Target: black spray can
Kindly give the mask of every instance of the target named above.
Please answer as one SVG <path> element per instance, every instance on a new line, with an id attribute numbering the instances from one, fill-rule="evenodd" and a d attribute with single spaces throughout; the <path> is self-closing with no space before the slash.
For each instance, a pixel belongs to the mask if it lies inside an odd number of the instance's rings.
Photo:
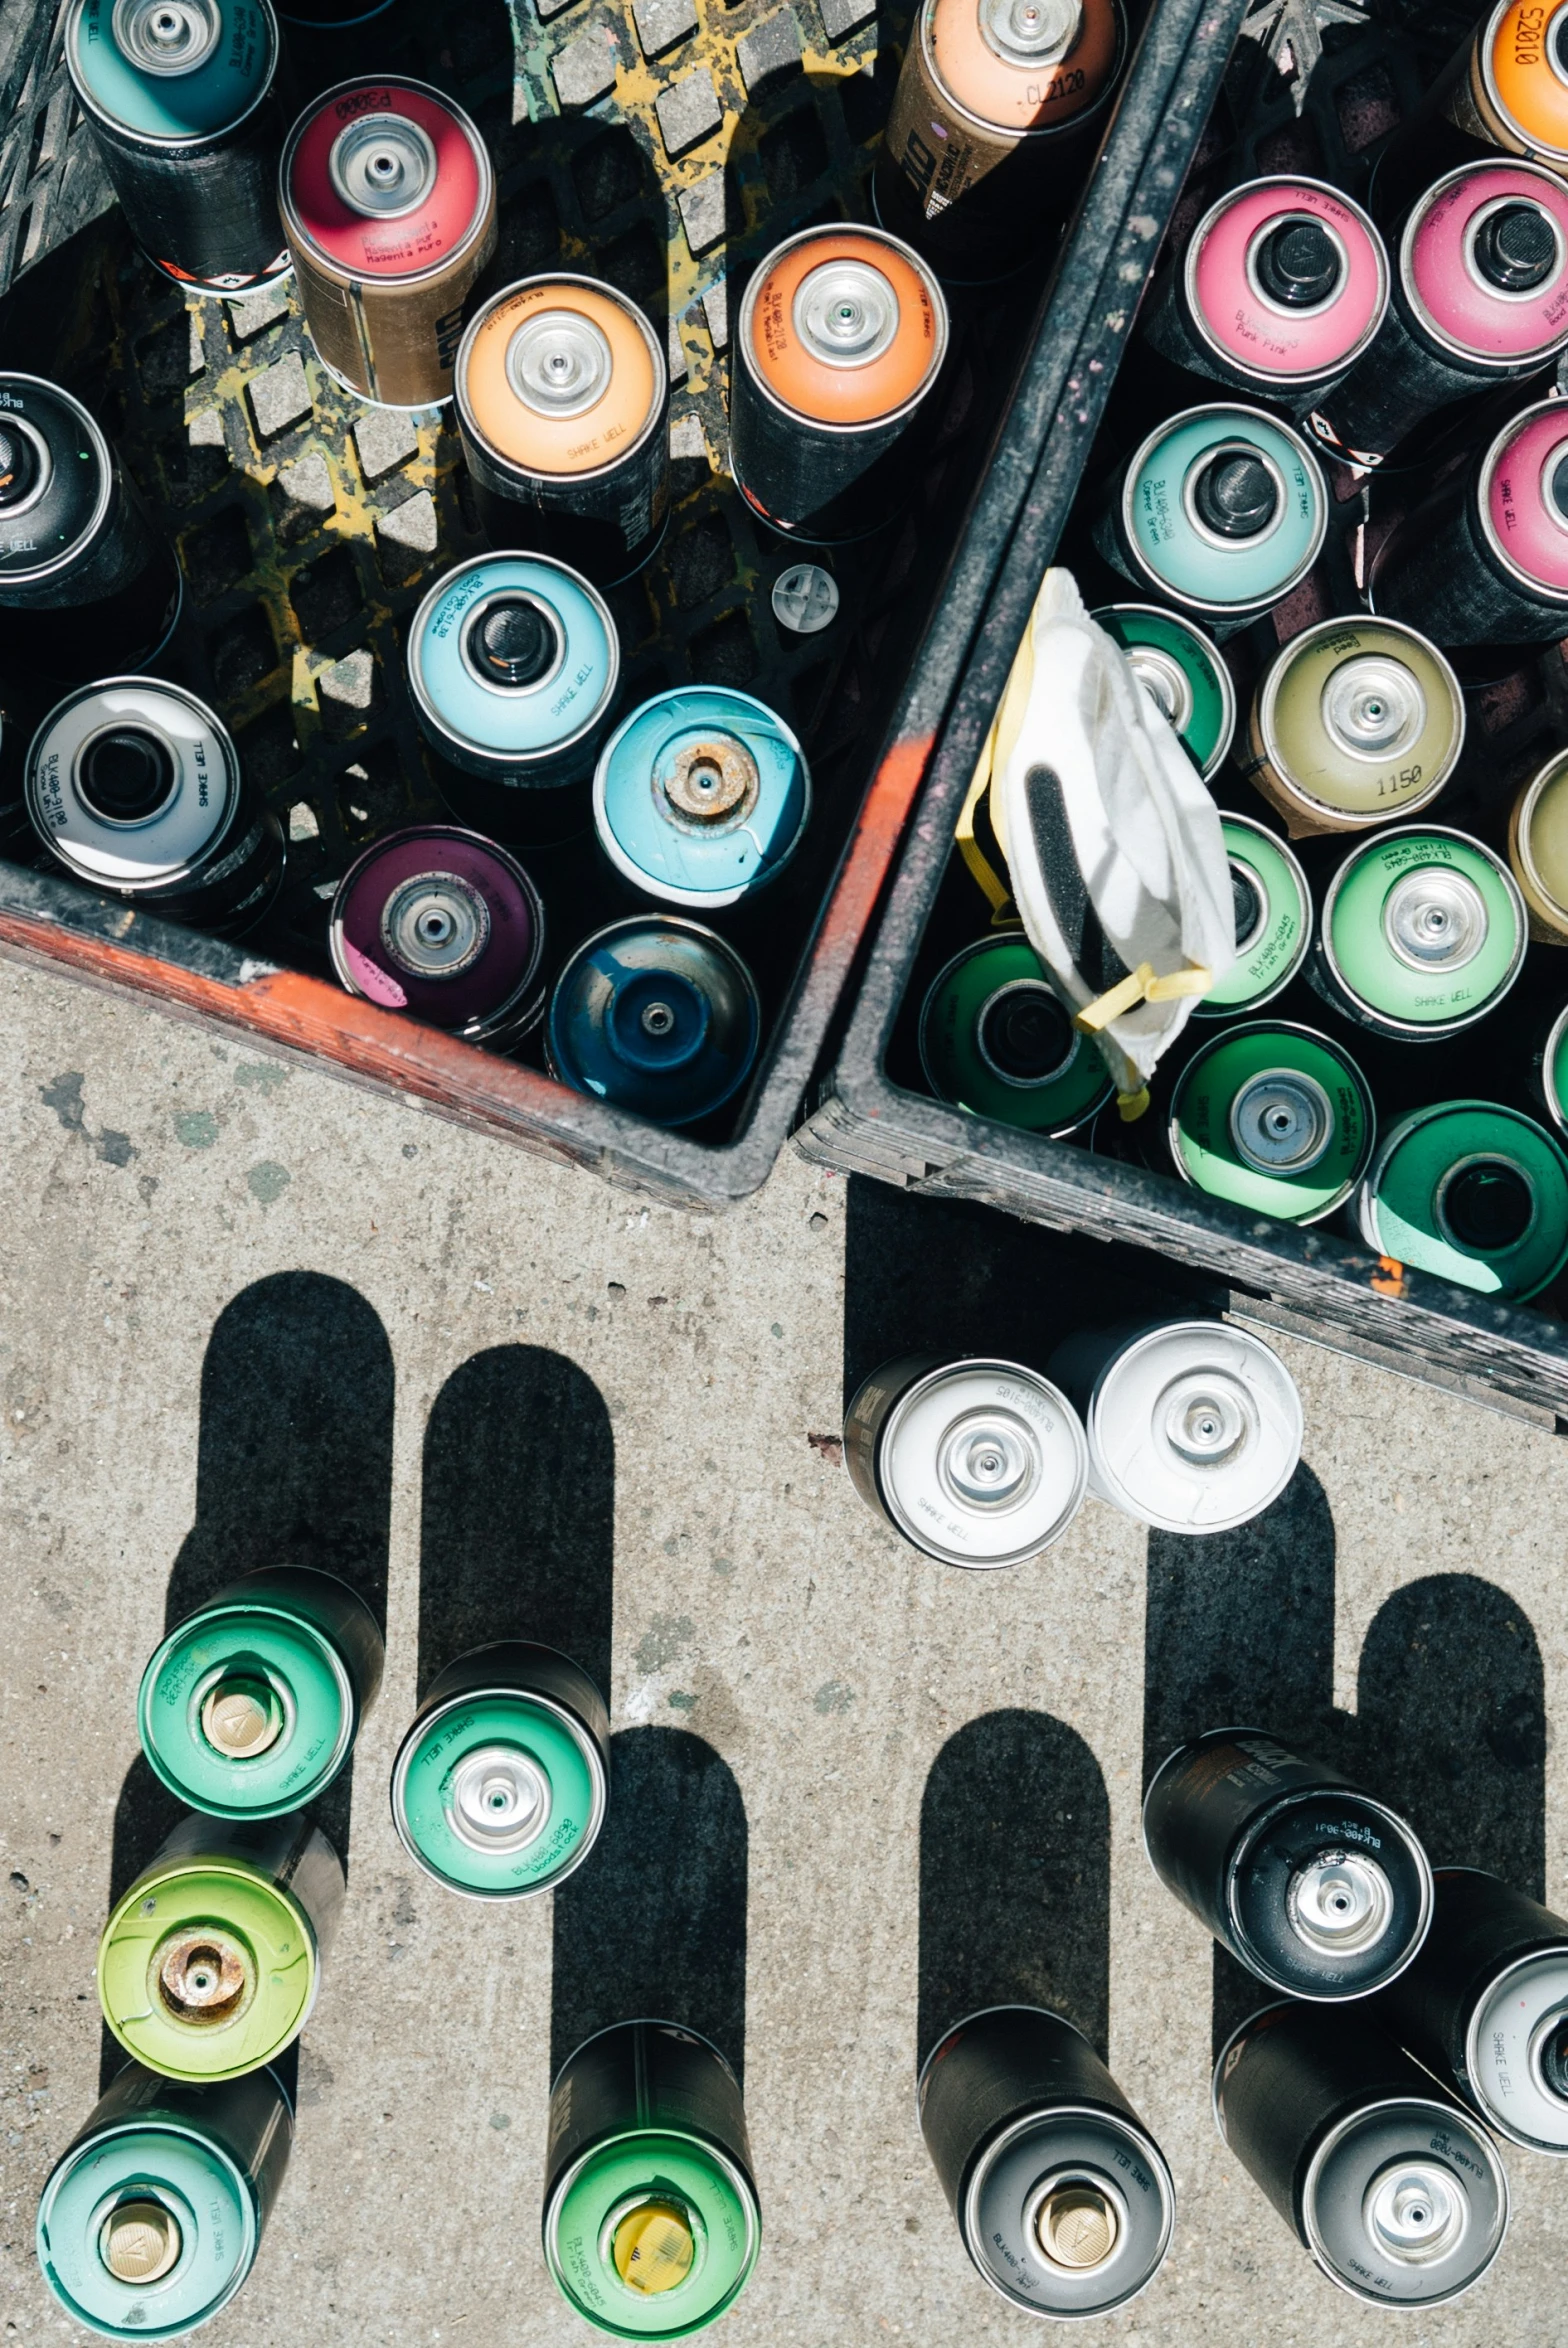
<path id="1" fill-rule="evenodd" d="M 1015 2308 L 1046 2317 L 1090 2316 L 1123 2305 L 1145 2287 L 1163 2263 L 1174 2221 L 1174 2185 L 1162 2154 L 1089 2042 L 1065 2019 L 1040 2009 L 1011 2005 L 982 2011 L 950 2029 L 927 2058 L 918 2085 L 921 2130 L 971 2259 L 983 2279 Z"/>
<path id="2" fill-rule="evenodd" d="M 251 291 L 287 271 L 290 264 L 278 207 L 278 168 L 285 126 L 274 94 L 281 44 L 270 0 L 190 0 L 75 0 L 66 23 L 65 53 L 72 84 L 129 225 L 148 258 L 171 279 L 200 293 L 228 295 Z"/>
<path id="3" fill-rule="evenodd" d="M 1219 2134 L 1331 2280 L 1358 2299 L 1378 2307 L 1434 2306 L 1455 2297 L 1475 2281 L 1495 2257 L 1507 2229 L 1509 2205 L 1507 2177 L 1489 2137 L 1456 2102 L 1364 2015 L 1326 2014 L 1310 2006 L 1288 2003 L 1263 2010 L 1232 2035 L 1215 2068 L 1213 2099 Z"/>
<path id="4" fill-rule="evenodd" d="M 1414 1834 L 1394 1813 L 1322 1764 L 1295 1756 L 1262 1730 L 1211 1730 L 1178 1748 L 1157 1771 L 1144 1800 L 1145 1847 L 1161 1881 L 1258 1978 L 1294 1996 L 1325 2002 L 1357 1998 L 1383 1986 L 1410 1961 L 1427 1933 L 1432 1901 L 1430 1864 Z"/>
<path id="5" fill-rule="evenodd" d="M 179 569 L 95 421 L 73 395 L 39 377 L 8 371 L 0 374 L 0 601 L 6 662 L 14 670 L 68 684 L 108 672 L 144 668 L 167 647 L 179 617 L 183 592 Z"/>
<path id="6" fill-rule="evenodd" d="M 1383 2025 L 1419 2062 L 1453 2084 L 1489 2125 L 1514 2142 L 1544 2154 L 1568 2154 L 1568 1921 L 1483 1870 L 1446 1868 L 1435 1873 L 1433 1931 L 1413 1964 L 1372 2009 Z"/>
<path id="7" fill-rule="evenodd" d="M 1407 621 L 1442 646 L 1551 643 L 1568 634 L 1568 401 L 1546 400 L 1522 410 L 1466 465 L 1457 468 L 1398 524 L 1373 561 L 1368 598 L 1378 615 Z"/>

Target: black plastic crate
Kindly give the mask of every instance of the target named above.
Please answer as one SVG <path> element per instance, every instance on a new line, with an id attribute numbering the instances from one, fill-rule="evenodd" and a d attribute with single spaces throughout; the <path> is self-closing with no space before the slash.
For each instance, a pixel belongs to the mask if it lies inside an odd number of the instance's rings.
<path id="1" fill-rule="evenodd" d="M 913 1038 L 921 998 L 943 960 L 985 929 L 986 908 L 952 848 L 955 821 L 1044 569 L 1052 558 L 1084 555 L 1086 514 L 1120 444 L 1113 384 L 1144 275 L 1145 246 L 1131 244 L 1132 225 L 1180 235 L 1222 189 L 1255 172 L 1302 170 L 1362 195 L 1379 142 L 1408 111 L 1469 27 L 1469 11 L 1374 0 L 1371 23 L 1328 30 L 1299 113 L 1292 81 L 1249 39 L 1238 42 L 1187 179 L 1182 125 L 1160 125 L 1046 437 L 1024 515 L 945 728 L 849 1014 L 832 1039 L 798 1144 L 809 1158 L 921 1190 L 979 1199 L 1035 1222 L 1156 1251 L 1168 1262 L 1147 1265 L 1151 1285 L 1170 1278 L 1170 1262 L 1224 1284 L 1235 1316 L 1283 1328 L 1549 1423 L 1568 1420 L 1568 1278 L 1530 1306 L 1507 1306 L 1375 1256 L 1333 1227 L 1297 1228 L 1226 1206 L 1166 1175 L 1070 1141 L 1052 1143 L 938 1103 L 923 1083 Z M 1520 781 L 1568 736 L 1568 668 L 1555 645 L 1519 673 L 1467 694 L 1467 753 L 1432 817 L 1502 844 L 1509 802 Z M 1239 643 L 1241 669 L 1328 611 L 1354 608 L 1356 571 L 1365 554 L 1366 499 L 1325 465 L 1337 502 L 1324 559 L 1308 584 Z M 1568 953 L 1537 944 L 1505 1018 L 1525 1022 L 1549 1001 L 1568 999 Z M 1334 1026 L 1317 998 L 1286 995 L 1267 1014 Z M 1214 786 L 1225 806 L 1268 812 L 1235 775 Z M 1172 1061 L 1199 1040 L 1189 1029 Z"/>

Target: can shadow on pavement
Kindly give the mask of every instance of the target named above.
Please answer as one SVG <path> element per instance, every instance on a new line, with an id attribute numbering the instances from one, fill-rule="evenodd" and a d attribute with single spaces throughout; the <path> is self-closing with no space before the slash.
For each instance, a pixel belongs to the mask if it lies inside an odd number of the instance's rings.
<path id="1" fill-rule="evenodd" d="M 472 1355 L 446 1380 L 430 1413 L 424 1442 L 417 1678 L 420 1698 L 440 1671 L 468 1650 L 502 1639 L 528 1640 L 557 1648 L 586 1670 L 609 1700 L 613 1609 L 614 1449 L 608 1411 L 596 1385 L 576 1363 L 548 1349 L 511 1344 Z"/>
<path id="2" fill-rule="evenodd" d="M 1003 2003 L 1044 2007 L 1077 2026 L 1104 2060 L 1109 2046 L 1109 1808 L 1101 1770 L 1086 1742 L 1072 1729 L 1045 1713 L 1007 1708 L 972 1719 L 949 1738 L 930 1766 L 922 1802 L 920 1835 L 918 2065 L 947 2030 L 972 2013 Z"/>
<path id="3" fill-rule="evenodd" d="M 1535 1635 L 1522 1610 L 1496 1586 L 1469 1574 L 1433 1575 L 1404 1586 L 1379 1609 L 1362 1644 L 1355 1716 L 1334 1708 L 1335 1533 L 1327 1496 L 1305 1463 L 1279 1500 L 1249 1525 L 1204 1537 L 1151 1532 L 1148 1551 L 1144 1739 L 1145 1785 L 1176 1745 L 1204 1730 L 1235 1725 L 1267 1728 L 1286 1744 L 1336 1767 L 1409 1818 L 1435 1864 L 1482 1865 L 1540 1897 L 1544 1870 L 1544 1682 Z M 1274 1995 L 1217 1946 L 1213 1950 L 1213 2045 L 1216 2056 L 1233 2029 Z"/>
<path id="4" fill-rule="evenodd" d="M 551 2077 L 582 2041 L 614 2023 L 643 2018 L 673 2021 L 710 2038 L 742 2078 L 745 2034 L 748 1831 L 741 1793 L 728 1766 L 703 1739 L 683 1729 L 639 1725 L 612 1737 L 610 1802 L 602 1838 L 585 1864 L 554 1894 Z"/>
<path id="5" fill-rule="evenodd" d="M 238 1575 L 271 1564 L 306 1566 L 334 1574 L 356 1590 L 385 1630 L 391 1500 L 394 1376 L 390 1345 L 378 1314 L 354 1288 L 325 1274 L 295 1270 L 258 1281 L 235 1296 L 220 1314 L 208 1342 L 201 1375 L 195 1518 L 170 1573 L 162 1625 L 147 1622 L 135 1636 L 149 1655 L 161 1636 Z M 116 1902 L 184 1812 L 138 1752 L 121 1788 L 113 1826 L 109 1899 Z M 318 1822 L 348 1864 L 353 1757 L 313 1809 Z M 105 2085 L 125 2058 L 105 2029 L 102 2074 Z"/>

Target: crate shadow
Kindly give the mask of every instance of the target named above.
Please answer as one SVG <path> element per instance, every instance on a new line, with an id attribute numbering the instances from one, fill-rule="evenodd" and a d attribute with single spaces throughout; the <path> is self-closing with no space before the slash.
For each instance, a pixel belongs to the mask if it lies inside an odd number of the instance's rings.
<path id="1" fill-rule="evenodd" d="M 554 1896 L 551 2038 L 551 2076 L 583 2040 L 616 2023 L 643 2018 L 670 2020 L 696 2030 L 713 2042 L 743 2079 L 745 2032 L 748 1833 L 743 1800 L 731 1770 L 710 1745 L 690 1731 L 642 1725 L 612 1737 L 610 1805 L 602 1838 L 590 1859 Z"/>
<path id="2" fill-rule="evenodd" d="M 430 1413 L 424 1442 L 417 1678 L 421 1699 L 436 1675 L 459 1655 L 499 1639 L 524 1639 L 558 1648 L 586 1670 L 609 1700 L 613 1606 L 614 1445 L 607 1407 L 592 1379 L 573 1361 L 545 1348 L 510 1344 L 473 1355 L 446 1380 Z"/>
<path id="3" fill-rule="evenodd" d="M 1110 1840 L 1108 1799 L 1099 1765 L 1081 1736 L 1046 1713 L 1008 1708 L 973 1719 L 949 1738 L 930 1767 L 922 1802 L 920 1834 L 918 2064 L 951 2026 L 985 2007 L 1015 2003 L 1047 2008 L 1075 2024 L 1104 2058 L 1108 2052 Z"/>

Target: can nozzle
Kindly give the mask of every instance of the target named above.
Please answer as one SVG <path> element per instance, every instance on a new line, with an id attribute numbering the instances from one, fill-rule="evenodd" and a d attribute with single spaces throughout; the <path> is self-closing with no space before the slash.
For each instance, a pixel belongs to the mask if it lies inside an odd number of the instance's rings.
<path id="1" fill-rule="evenodd" d="M 1041 2254 L 1050 2264 L 1073 2273 L 1087 2272 L 1104 2264 L 1115 2250 L 1121 2231 L 1118 2212 L 1106 2191 L 1084 2180 L 1063 2184 L 1045 2194 L 1034 2215 L 1034 2232 Z"/>
<path id="2" fill-rule="evenodd" d="M 142 2285 L 158 2281 L 177 2264 L 183 2245 L 181 2229 L 170 2211 L 154 2200 L 144 2198 L 121 2203 L 105 2219 L 99 2238 L 99 2252 L 103 2265 L 120 2283 Z"/>
<path id="3" fill-rule="evenodd" d="M 1558 239 L 1550 218 L 1538 204 L 1521 201 L 1503 204 L 1483 220 L 1475 234 L 1474 251 L 1476 266 L 1485 280 L 1499 291 L 1524 292 L 1537 288 L 1550 276 L 1558 258 Z"/>
<path id="4" fill-rule="evenodd" d="M 166 744 L 155 734 L 140 726 L 112 727 L 92 737 L 83 748 L 77 766 L 76 783 L 81 797 L 92 813 L 108 823 L 143 823 L 162 810 L 174 793 L 177 780 L 176 764 Z"/>
<path id="5" fill-rule="evenodd" d="M 232 2020 L 248 2003 L 255 1984 L 255 1967 L 248 1951 L 233 1935 L 219 1928 L 200 1927 L 179 1932 L 157 1950 L 153 1961 L 164 2006 L 177 2021 L 196 2026 L 212 2026 Z"/>
<path id="6" fill-rule="evenodd" d="M 684 2280 L 691 2268 L 695 2254 L 695 2238 L 688 2214 L 673 2202 L 651 2199 L 630 2210 L 614 2229 L 611 2254 L 618 2275 L 627 2288 L 647 2296 L 668 2291 Z"/>
<path id="7" fill-rule="evenodd" d="M 1483 1254 L 1503 1252 L 1520 1244 L 1535 1217 L 1535 1193 L 1523 1170 L 1501 1159 L 1477 1158 L 1457 1167 L 1443 1186 L 1437 1203 L 1439 1220 L 1458 1247 Z"/>
<path id="8" fill-rule="evenodd" d="M 247 1760 L 259 1757 L 275 1745 L 284 1727 L 283 1709 L 266 1682 L 247 1676 L 234 1675 L 222 1677 L 203 1699 L 199 1715 L 202 1732 L 209 1744 L 226 1759 Z"/>
<path id="9" fill-rule="evenodd" d="M 1303 310 L 1325 303 L 1338 290 L 1343 274 L 1343 261 L 1337 245 L 1324 226 L 1314 219 L 1298 217 L 1286 220 L 1265 235 L 1257 248 L 1255 264 L 1259 285 L 1268 298 L 1288 309 Z"/>
<path id="10" fill-rule="evenodd" d="M 1200 521 L 1211 531 L 1228 541 L 1255 538 L 1272 525 L 1279 511 L 1279 492 L 1271 472 L 1259 456 L 1249 449 L 1231 447 L 1216 452 L 1198 473 L 1192 494 Z"/>
<path id="11" fill-rule="evenodd" d="M 485 682 L 518 691 L 536 685 L 556 667 L 561 653 L 561 635 L 549 614 L 530 597 L 516 596 L 493 600 L 470 624 L 465 644 L 472 666 Z"/>
<path id="12" fill-rule="evenodd" d="M 760 792 L 760 777 L 756 761 L 743 742 L 731 734 L 715 732 L 710 736 L 683 741 L 669 759 L 660 761 L 655 776 L 668 806 L 683 822 L 705 826 L 743 821 L 753 810 Z"/>
<path id="13" fill-rule="evenodd" d="M 1059 1074 L 1072 1058 L 1076 1038 L 1069 1013 L 1054 992 L 1042 982 L 1025 979 L 1000 988 L 980 1009 L 975 1039 L 982 1060 L 1006 1082 L 1023 1085 L 1039 1084 Z"/>
<path id="14" fill-rule="evenodd" d="M 28 498 L 36 484 L 40 469 L 39 458 L 29 435 L 0 423 L 0 511 L 20 505 Z"/>

